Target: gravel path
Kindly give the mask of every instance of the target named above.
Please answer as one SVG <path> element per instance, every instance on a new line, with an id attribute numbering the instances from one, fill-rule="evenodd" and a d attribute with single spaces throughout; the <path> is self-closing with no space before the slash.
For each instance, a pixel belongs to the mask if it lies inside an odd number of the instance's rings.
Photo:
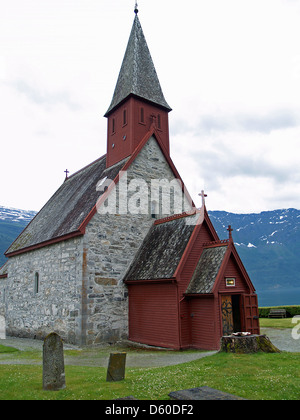
<path id="1" fill-rule="evenodd" d="M 9 346 L 19 349 L 17 350 L 27 351 L 38 350 L 42 351 L 43 347 L 43 341 L 39 340 L 28 339 L 22 338 L 12 337 L 8 337 L 5 339 L 0 339 L 0 344 L 2 345 Z M 79 349 L 79 347 L 67 344 L 64 344 L 64 349 L 67 350 Z"/>
<path id="2" fill-rule="evenodd" d="M 264 334 L 268 336 L 273 344 L 280 350 L 282 351 L 293 352 L 299 352 L 300 354 L 300 339 L 296 340 L 292 337 L 292 333 L 293 329 L 285 329 L 265 328 L 261 328 L 261 334 Z"/>
<path id="3" fill-rule="evenodd" d="M 127 367 L 155 367 L 176 365 L 195 360 L 215 354 L 215 351 L 205 352 L 196 351 L 190 352 L 180 352 L 141 350 L 136 350 L 128 349 L 126 364 Z M 118 351 L 115 347 L 88 349 L 81 349 L 75 346 L 64 344 L 64 350 L 74 350 L 76 351 L 65 355 L 65 365 L 92 366 L 107 367 L 110 352 Z M 0 364 L 42 364 L 40 352 L 42 351 L 43 341 L 26 339 L 14 338 L 10 337 L 5 340 L 0 340 L 0 344 L 13 347 L 23 351 L 37 351 L 37 357 L 31 360 L 23 359 L 16 359 L 14 353 L 0 355 Z M 123 349 L 120 351 L 127 351 Z"/>
<path id="4" fill-rule="evenodd" d="M 179 352 L 144 350 L 128 349 L 126 367 L 158 367 L 176 365 L 192 361 L 215 354 L 217 352 L 203 352 L 193 351 Z M 91 349 L 82 349 L 68 344 L 64 344 L 64 350 L 74 350 L 65 354 L 65 365 L 107 367 L 110 352 L 119 351 L 127 351 L 123 348 L 118 350 L 116 347 L 103 347 Z M 31 364 L 42 365 L 42 359 L 41 353 L 43 345 L 43 341 L 8 337 L 6 340 L 0 339 L 0 344 L 13 347 L 23 351 L 36 351 L 36 357 L 28 359 L 24 358 L 17 358 L 15 353 L 5 354 L 0 354 L 0 364 Z M 275 346 L 283 351 L 294 352 L 300 352 L 300 340 L 293 339 L 292 334 L 292 329 L 280 329 L 262 328 L 261 333 L 267 335 Z"/>

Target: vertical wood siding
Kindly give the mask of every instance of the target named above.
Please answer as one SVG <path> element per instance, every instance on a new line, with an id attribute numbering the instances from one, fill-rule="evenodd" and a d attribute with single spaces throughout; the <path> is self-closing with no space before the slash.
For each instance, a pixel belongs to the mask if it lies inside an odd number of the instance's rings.
<path id="1" fill-rule="evenodd" d="M 136 342 L 163 347 L 175 348 L 179 348 L 178 306 L 177 299 L 177 292 L 175 284 L 141 284 L 139 285 L 129 285 L 129 339 Z"/>
<path id="2" fill-rule="evenodd" d="M 250 293 L 249 288 L 240 270 L 239 269 L 237 264 L 232 255 L 231 256 L 226 267 L 223 278 L 221 280 L 219 287 L 219 292 L 224 293 L 231 294 L 235 292 Z M 226 284 L 226 278 L 235 278 L 236 280 L 235 287 L 227 287 Z"/>
<path id="3" fill-rule="evenodd" d="M 206 223 L 205 221 L 198 233 L 192 248 L 186 260 L 181 273 L 180 274 L 180 278 L 178 279 L 179 287 L 179 294 L 181 298 L 185 292 L 191 280 L 193 274 L 197 266 L 197 264 L 201 256 L 203 247 L 203 243 L 213 240 L 212 234 L 210 233 Z"/>
<path id="4" fill-rule="evenodd" d="M 202 252 L 204 242 L 208 242 L 214 239 L 210 232 L 205 222 L 204 223 L 198 233 L 192 248 L 186 260 L 179 278 L 178 279 L 178 283 L 179 299 L 182 299 L 183 295 L 185 292 L 191 280 L 193 274 L 196 268 Z M 192 339 L 191 335 L 192 333 L 192 328 L 190 316 L 190 304 L 185 300 L 180 303 L 181 327 L 181 343 L 182 347 L 187 347 L 191 345 Z"/>
<path id="5" fill-rule="evenodd" d="M 216 342 L 216 331 L 214 305 L 214 298 L 200 298 L 198 299 L 192 299 L 190 302 L 191 317 L 192 337 L 192 346 L 196 348 L 202 349 L 206 349 L 210 350 L 220 348 Z"/>

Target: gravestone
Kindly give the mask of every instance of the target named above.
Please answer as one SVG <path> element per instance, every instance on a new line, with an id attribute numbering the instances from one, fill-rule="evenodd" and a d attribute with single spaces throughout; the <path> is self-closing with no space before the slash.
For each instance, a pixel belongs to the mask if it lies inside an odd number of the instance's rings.
<path id="1" fill-rule="evenodd" d="M 5 318 L 4 316 L 0 316 L 0 339 L 6 339 L 6 325 Z"/>
<path id="2" fill-rule="evenodd" d="M 114 382 L 121 381 L 125 379 L 126 354 L 125 352 L 121 353 L 111 353 L 110 356 L 107 373 L 107 382 Z"/>
<path id="3" fill-rule="evenodd" d="M 172 392 L 169 395 L 172 400 L 243 400 L 243 398 L 236 396 L 205 386 L 202 387 Z"/>
<path id="4" fill-rule="evenodd" d="M 43 348 L 43 389 L 49 391 L 58 391 L 66 388 L 65 377 L 64 362 L 63 343 L 61 337 L 55 333 L 51 333 L 45 338 Z"/>

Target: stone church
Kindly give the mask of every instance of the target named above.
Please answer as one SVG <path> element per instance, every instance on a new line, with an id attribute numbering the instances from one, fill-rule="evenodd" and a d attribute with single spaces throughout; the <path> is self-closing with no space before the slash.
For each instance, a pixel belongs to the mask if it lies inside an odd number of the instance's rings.
<path id="1" fill-rule="evenodd" d="M 125 340 L 176 349 L 194 348 L 213 349 L 218 348 L 221 336 L 236 331 L 259 332 L 257 297 L 254 287 L 235 248 L 229 227 L 229 239 L 220 240 L 208 216 L 203 192 L 201 210 L 196 208 L 170 156 L 168 116 L 171 110 L 163 94 L 139 19 L 137 11 L 111 104 L 105 115 L 107 119 L 107 154 L 101 157 L 69 177 L 13 243 L 5 253 L 9 260 L 0 271 L 0 315 L 5 317 L 7 335 L 41 339 L 54 330 L 67 342 L 83 346 L 88 346 Z"/>

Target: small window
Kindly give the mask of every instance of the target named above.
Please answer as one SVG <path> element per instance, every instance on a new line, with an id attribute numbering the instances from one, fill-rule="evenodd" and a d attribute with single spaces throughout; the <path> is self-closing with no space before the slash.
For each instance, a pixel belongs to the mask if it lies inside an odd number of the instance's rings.
<path id="1" fill-rule="evenodd" d="M 39 274 L 40 273 L 36 272 L 34 278 L 34 294 L 38 294 L 39 292 Z"/>
<path id="2" fill-rule="evenodd" d="M 155 200 L 151 202 L 151 217 L 153 218 L 157 218 L 158 214 L 157 203 Z"/>
<path id="3" fill-rule="evenodd" d="M 144 109 L 142 106 L 140 109 L 140 123 L 144 124 L 145 122 L 145 118 Z"/>
<path id="4" fill-rule="evenodd" d="M 127 124 L 127 109 L 124 109 L 123 112 L 123 126 Z"/>
<path id="5" fill-rule="evenodd" d="M 235 287 L 236 279 L 234 278 L 226 278 L 226 287 Z"/>
<path id="6" fill-rule="evenodd" d="M 116 127 L 114 126 L 116 125 L 115 122 L 115 118 L 113 118 L 112 121 L 112 134 L 116 133 L 115 132 Z"/>
<path id="7" fill-rule="evenodd" d="M 161 116 L 162 115 L 158 114 L 157 119 L 157 123 L 158 129 L 161 129 Z"/>

